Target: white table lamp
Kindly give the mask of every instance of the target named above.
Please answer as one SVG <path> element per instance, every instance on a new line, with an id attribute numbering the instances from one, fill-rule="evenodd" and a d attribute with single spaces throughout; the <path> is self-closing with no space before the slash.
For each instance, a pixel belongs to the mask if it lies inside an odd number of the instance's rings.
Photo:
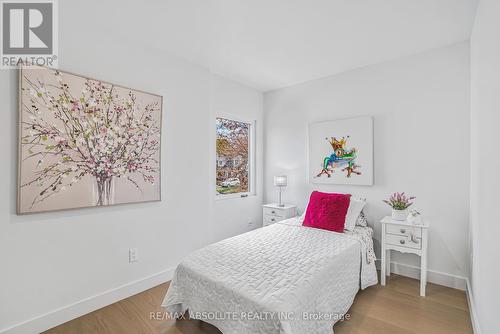
<path id="1" fill-rule="evenodd" d="M 282 188 L 287 186 L 287 176 L 275 176 L 274 179 L 274 185 L 278 187 L 279 187 L 279 202 L 278 206 L 283 207 L 284 207 L 284 204 L 282 202 Z"/>

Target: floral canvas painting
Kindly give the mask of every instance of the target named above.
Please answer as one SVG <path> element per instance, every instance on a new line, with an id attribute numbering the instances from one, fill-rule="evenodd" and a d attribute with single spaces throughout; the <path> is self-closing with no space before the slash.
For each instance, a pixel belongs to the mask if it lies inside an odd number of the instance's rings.
<path id="1" fill-rule="evenodd" d="M 349 184 L 356 185 L 373 185 L 373 122 L 371 117 L 360 117 L 349 119 L 314 123 L 309 125 L 309 170 L 311 183 Z"/>
<path id="2" fill-rule="evenodd" d="M 20 72 L 20 95 L 18 197 L 18 213 L 28 213 L 84 207 L 104 206 L 117 204 L 160 200 L 160 161 L 162 97 L 157 95 L 140 91 L 58 70 L 34 66 L 22 66 Z"/>

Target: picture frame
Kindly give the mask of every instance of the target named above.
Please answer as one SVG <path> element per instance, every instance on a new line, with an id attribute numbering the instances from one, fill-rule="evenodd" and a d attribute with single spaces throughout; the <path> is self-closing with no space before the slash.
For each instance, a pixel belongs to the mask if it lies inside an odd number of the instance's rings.
<path id="1" fill-rule="evenodd" d="M 370 116 L 319 122 L 309 124 L 309 163 L 308 175 L 310 183 L 317 184 L 373 185 L 373 120 Z"/>
<path id="2" fill-rule="evenodd" d="M 19 70 L 18 171 L 17 200 L 17 214 L 23 214 L 89 207 L 97 207 L 140 202 L 161 201 L 161 151 L 163 96 L 64 71 L 40 66 L 21 64 Z"/>

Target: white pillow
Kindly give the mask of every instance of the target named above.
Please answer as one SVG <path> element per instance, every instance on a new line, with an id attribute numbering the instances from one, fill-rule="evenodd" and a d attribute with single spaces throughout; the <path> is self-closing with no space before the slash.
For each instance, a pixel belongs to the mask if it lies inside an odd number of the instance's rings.
<path id="1" fill-rule="evenodd" d="M 346 216 L 344 229 L 349 231 L 353 230 L 356 224 L 356 222 L 362 210 L 366 203 L 365 199 L 353 196 L 350 197 L 350 202 Z"/>

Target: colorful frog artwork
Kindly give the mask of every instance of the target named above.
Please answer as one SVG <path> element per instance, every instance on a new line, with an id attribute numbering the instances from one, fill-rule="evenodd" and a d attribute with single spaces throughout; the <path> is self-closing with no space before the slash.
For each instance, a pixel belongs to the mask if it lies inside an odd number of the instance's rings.
<path id="1" fill-rule="evenodd" d="M 349 136 L 346 137 L 342 137 L 339 141 L 336 137 L 325 138 L 333 149 L 333 153 L 323 159 L 322 170 L 316 177 L 320 177 L 323 175 L 327 175 L 327 177 L 331 177 L 335 170 L 338 169 L 343 172 L 346 172 L 346 177 L 350 178 L 352 174 L 361 175 L 361 172 L 358 170 L 360 166 L 355 163 L 355 160 L 357 156 L 357 152 L 356 148 L 346 149 L 347 140 Z"/>

